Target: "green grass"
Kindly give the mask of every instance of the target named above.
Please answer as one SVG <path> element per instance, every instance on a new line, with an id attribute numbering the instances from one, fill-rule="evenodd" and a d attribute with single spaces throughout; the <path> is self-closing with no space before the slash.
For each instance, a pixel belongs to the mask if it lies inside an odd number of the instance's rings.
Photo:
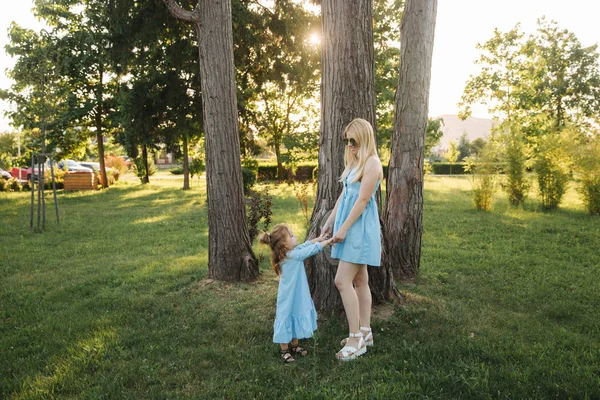
<path id="1" fill-rule="evenodd" d="M 59 194 L 61 229 L 57 229 L 50 196 L 48 204 L 46 233 L 29 233 L 28 194 L 0 193 L 0 399 L 55 398 L 158 399 L 195 398 L 378 398 L 495 399 L 600 398 L 600 279 L 600 218 L 587 216 L 572 187 L 559 211 L 541 213 L 534 195 L 523 209 L 509 209 L 505 195 L 499 193 L 491 214 L 472 210 L 467 177 L 429 177 L 426 182 L 421 274 L 414 283 L 398 283 L 407 302 L 375 308 L 375 347 L 354 363 L 338 363 L 333 357 L 347 331 L 342 317 L 321 315 L 317 336 L 308 343 L 311 354 L 293 365 L 283 365 L 271 340 L 277 282 L 268 265 L 266 248 L 254 246 L 262 259 L 260 280 L 251 284 L 227 284 L 207 281 L 207 244 L 205 181 L 194 179 L 192 191 L 180 191 L 182 178 L 162 174 L 145 186 L 129 176 L 108 191 Z M 270 185 L 270 192 L 275 195 L 273 223 L 288 222 L 300 237 L 306 232 L 303 217 L 291 187 Z"/>

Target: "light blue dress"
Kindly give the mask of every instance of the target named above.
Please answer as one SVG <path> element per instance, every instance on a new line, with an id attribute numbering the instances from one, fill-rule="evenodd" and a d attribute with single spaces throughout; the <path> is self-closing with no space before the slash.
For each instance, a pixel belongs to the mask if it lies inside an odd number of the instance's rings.
<path id="1" fill-rule="evenodd" d="M 285 259 L 281 264 L 281 272 L 278 290 L 276 318 L 274 324 L 273 342 L 282 344 L 289 343 L 294 338 L 300 339 L 312 337 L 313 333 L 317 328 L 317 315 L 310 292 L 303 261 L 307 258 L 320 252 L 324 247 L 319 243 L 312 244 L 309 240 L 288 252 Z"/>
<path id="2" fill-rule="evenodd" d="M 331 257 L 357 264 L 365 264 L 371 266 L 381 266 L 381 230 L 375 195 L 380 183 L 378 180 L 370 199 L 362 213 L 349 229 L 343 242 L 337 243 L 332 248 Z M 341 199 L 336 214 L 333 233 L 337 232 L 347 218 L 352 208 L 356 202 L 359 196 L 360 186 L 360 181 L 349 183 L 356 170 L 354 168 L 348 175 L 345 180 Z"/>

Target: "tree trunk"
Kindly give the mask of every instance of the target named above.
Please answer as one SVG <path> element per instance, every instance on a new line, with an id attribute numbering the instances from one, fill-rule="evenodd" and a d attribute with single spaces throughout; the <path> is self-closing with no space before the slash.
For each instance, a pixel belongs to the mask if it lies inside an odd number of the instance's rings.
<path id="1" fill-rule="evenodd" d="M 97 110 L 95 116 L 96 133 L 98 145 L 98 155 L 100 167 L 101 183 L 103 188 L 108 188 L 108 183 L 105 165 L 102 124 L 103 108 L 103 66 L 104 65 L 100 64 L 98 89 L 97 96 Z"/>
<path id="2" fill-rule="evenodd" d="M 190 190 L 189 173 L 188 147 L 188 135 L 187 130 L 184 134 L 183 139 L 183 161 L 184 179 L 183 190 Z"/>
<path id="3" fill-rule="evenodd" d="M 322 26 L 323 30 L 322 55 L 321 114 L 318 189 L 307 238 L 313 238 L 319 235 L 321 227 L 329 215 L 343 187 L 338 181 L 344 168 L 344 147 L 342 134 L 346 125 L 356 117 L 365 118 L 376 129 L 375 106 L 373 29 L 372 22 L 372 0 L 323 0 L 322 5 Z M 321 311 L 337 311 L 344 308 L 334 282 L 338 261 L 330 258 L 331 248 L 327 247 L 325 251 L 307 260 L 306 265 L 310 288 L 316 308 Z M 369 268 L 370 286 L 375 302 L 388 300 L 394 295 L 395 289 L 389 268 Z"/>
<path id="4" fill-rule="evenodd" d="M 200 2 L 199 18 L 194 25 L 198 37 L 205 137 L 209 238 L 209 278 L 228 281 L 253 281 L 258 275 L 258 264 L 252 249 L 247 228 L 240 156 L 239 131 L 237 113 L 235 79 L 234 73 L 231 4 L 230 0 L 205 0 Z"/>
<path id="5" fill-rule="evenodd" d="M 148 156 L 147 145 L 143 143 L 142 148 L 142 161 L 144 166 L 145 172 L 144 170 L 144 175 L 142 178 L 142 183 L 149 183 L 149 169 Z"/>
<path id="6" fill-rule="evenodd" d="M 401 24 L 401 55 L 399 81 L 396 98 L 394 129 L 391 146 L 391 157 L 388 169 L 386 201 L 383 216 L 384 230 L 385 264 L 392 269 L 395 277 L 401 279 L 411 279 L 415 277 L 420 265 L 422 228 L 424 160 L 424 146 L 428 112 L 428 105 L 436 13 L 437 9 L 437 0 L 407 0 Z"/>

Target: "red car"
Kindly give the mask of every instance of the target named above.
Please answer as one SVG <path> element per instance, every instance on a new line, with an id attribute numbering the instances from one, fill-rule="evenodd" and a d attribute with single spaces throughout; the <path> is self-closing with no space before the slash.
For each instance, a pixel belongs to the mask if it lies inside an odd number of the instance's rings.
<path id="1" fill-rule="evenodd" d="M 31 176 L 31 167 L 27 168 L 12 167 L 11 174 L 14 178 L 21 180 L 30 180 Z"/>

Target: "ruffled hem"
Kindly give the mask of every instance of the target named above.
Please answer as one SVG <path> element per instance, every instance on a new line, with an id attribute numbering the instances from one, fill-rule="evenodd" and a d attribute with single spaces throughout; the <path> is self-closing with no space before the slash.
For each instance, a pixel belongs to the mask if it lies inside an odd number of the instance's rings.
<path id="1" fill-rule="evenodd" d="M 300 339 L 313 337 L 313 333 L 317 328 L 317 314 L 314 308 L 312 308 L 300 316 L 294 315 L 289 315 L 276 318 L 274 325 L 273 343 L 289 343 L 294 338 Z"/>

